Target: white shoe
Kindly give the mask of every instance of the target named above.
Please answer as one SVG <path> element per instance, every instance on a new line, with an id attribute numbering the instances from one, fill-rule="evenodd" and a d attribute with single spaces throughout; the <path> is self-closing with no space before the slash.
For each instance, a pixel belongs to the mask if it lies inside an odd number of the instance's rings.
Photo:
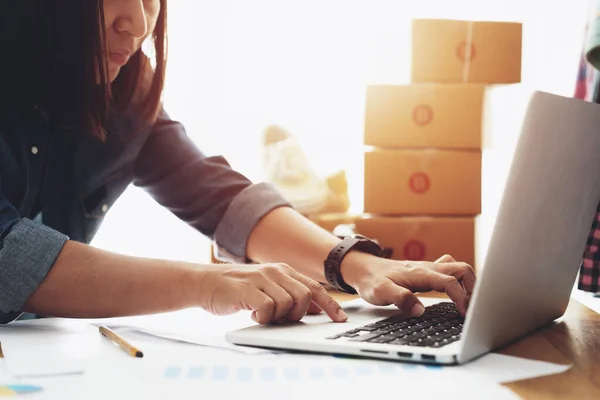
<path id="1" fill-rule="evenodd" d="M 297 211 L 304 214 L 317 212 L 323 209 L 327 201 L 328 189 L 326 181 L 317 174 L 310 165 L 297 140 L 285 130 L 278 126 L 268 126 L 263 133 L 263 165 L 267 180 L 276 185 L 285 197 Z"/>

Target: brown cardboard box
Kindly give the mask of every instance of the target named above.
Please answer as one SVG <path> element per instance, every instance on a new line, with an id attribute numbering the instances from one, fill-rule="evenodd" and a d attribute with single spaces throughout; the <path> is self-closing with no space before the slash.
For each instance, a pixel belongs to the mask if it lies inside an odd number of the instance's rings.
<path id="1" fill-rule="evenodd" d="M 450 84 L 446 85 L 428 84 L 413 84 L 415 85 L 377 86 L 369 86 L 367 90 L 364 139 L 365 145 L 390 148 L 399 147 L 409 147 L 416 148 L 425 147 L 471 149 L 477 150 L 481 149 L 483 100 L 484 96 L 484 86 L 476 84 Z"/>
<path id="2" fill-rule="evenodd" d="M 378 149 L 365 152 L 364 213 L 381 214 L 475 215 L 481 214 L 481 152 L 475 151 L 439 150 L 435 149 L 421 150 L 403 150 Z"/>
<path id="3" fill-rule="evenodd" d="M 321 214 L 309 215 L 306 217 L 324 229 L 332 233 L 338 225 L 346 224 L 350 225 L 354 223 L 354 222 L 358 216 L 352 214 L 344 213 L 333 213 L 329 214 Z"/>
<path id="4" fill-rule="evenodd" d="M 412 22 L 412 81 L 446 83 L 457 82 L 488 83 L 517 83 L 521 81 L 522 31 L 521 23 L 422 19 L 417 19 Z"/>
<path id="5" fill-rule="evenodd" d="M 357 233 L 361 234 L 378 241 L 382 246 L 393 249 L 392 258 L 399 260 L 426 261 L 433 261 L 445 254 L 450 254 L 457 260 L 475 266 L 475 219 L 471 217 L 391 217 L 369 216 L 369 217 L 357 219 L 355 223 Z"/>

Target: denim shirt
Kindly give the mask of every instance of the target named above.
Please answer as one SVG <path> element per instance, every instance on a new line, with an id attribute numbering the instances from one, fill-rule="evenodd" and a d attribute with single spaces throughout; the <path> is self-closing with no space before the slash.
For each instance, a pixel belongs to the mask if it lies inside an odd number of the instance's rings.
<path id="1" fill-rule="evenodd" d="M 217 245 L 233 256 L 245 258 L 248 238 L 253 228 L 263 216 L 275 208 L 289 205 L 274 187 L 264 183 L 254 184 L 231 168 L 223 157 L 206 157 L 192 142 L 181 124 L 171 120 L 163 109 L 155 125 L 145 126 L 132 116 L 112 116 L 107 138 L 104 142 L 94 137 L 65 129 L 53 130 L 43 110 L 32 106 L 18 110 L 0 110 L 0 323 L 9 321 L 19 316 L 22 307 L 48 274 L 66 241 L 71 240 L 86 243 L 91 241 L 111 206 L 131 183 L 143 188 L 158 202 L 184 221 L 215 241 Z"/>

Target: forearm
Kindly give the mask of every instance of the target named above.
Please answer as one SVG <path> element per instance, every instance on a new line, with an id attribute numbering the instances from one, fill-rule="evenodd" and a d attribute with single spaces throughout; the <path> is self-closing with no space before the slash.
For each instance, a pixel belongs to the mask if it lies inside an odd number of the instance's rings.
<path id="1" fill-rule="evenodd" d="M 179 262 L 145 259 L 119 255 L 74 242 L 68 241 L 47 276 L 25 305 L 22 311 L 48 316 L 83 318 L 96 318 L 135 315 L 163 312 L 197 306 L 200 291 L 199 284 L 202 280 L 202 269 L 195 265 Z"/>
<path id="2" fill-rule="evenodd" d="M 286 263 L 299 272 L 319 282 L 325 282 L 324 269 L 324 261 L 330 252 L 341 240 L 331 233 L 323 229 L 291 208 L 281 207 L 270 212 L 259 222 L 252 232 L 248 241 L 247 251 L 249 258 L 257 262 L 279 262 Z M 358 270 L 359 265 L 364 265 L 366 260 L 373 257 L 367 254 L 351 252 L 344 259 L 342 272 L 346 281 L 350 281 L 352 273 Z"/>

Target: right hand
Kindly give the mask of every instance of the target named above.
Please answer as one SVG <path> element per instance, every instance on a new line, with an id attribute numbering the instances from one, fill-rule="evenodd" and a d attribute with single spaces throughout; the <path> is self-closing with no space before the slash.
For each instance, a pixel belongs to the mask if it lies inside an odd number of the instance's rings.
<path id="1" fill-rule="evenodd" d="M 272 263 L 274 264 L 245 265 L 241 264 L 224 265 L 208 270 L 201 286 L 201 296 L 200 307 L 216 315 L 226 315 L 235 313 L 241 310 L 251 310 L 253 320 L 261 325 L 283 321 L 299 321 L 307 312 L 309 308 L 320 307 L 334 322 L 344 322 L 348 319 L 341 307 L 326 291 L 321 284 L 297 272 L 285 264 Z"/>

